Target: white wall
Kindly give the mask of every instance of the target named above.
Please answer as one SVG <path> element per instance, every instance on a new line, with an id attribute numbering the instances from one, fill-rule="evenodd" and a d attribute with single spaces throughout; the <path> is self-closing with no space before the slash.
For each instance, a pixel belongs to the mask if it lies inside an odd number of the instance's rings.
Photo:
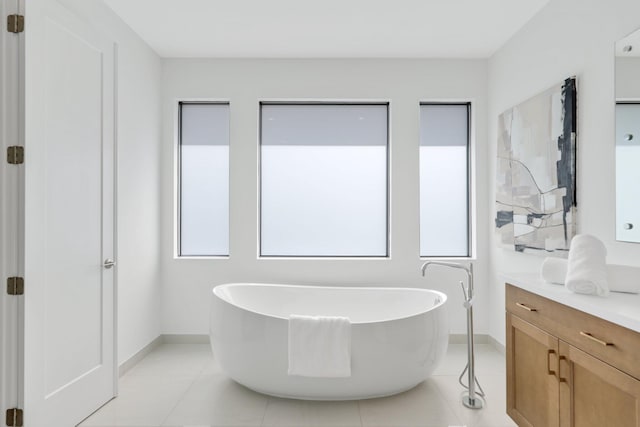
<path id="1" fill-rule="evenodd" d="M 553 0 L 489 60 L 488 77 L 489 108 L 488 119 L 490 148 L 490 204 L 495 200 L 495 181 L 497 126 L 497 116 L 508 108 L 523 101 L 572 75 L 576 75 L 578 80 L 577 215 L 578 232 L 593 234 L 604 241 L 608 250 L 608 262 L 640 266 L 640 244 L 615 242 L 614 95 L 614 42 L 640 26 L 640 3 L 636 0 Z M 501 272 L 538 272 L 544 258 L 535 255 L 521 254 L 497 248 L 495 236 L 490 241 L 491 259 L 489 278 L 491 298 L 490 334 L 504 344 L 504 285 L 497 276 Z"/>
<path id="2" fill-rule="evenodd" d="M 84 16 L 117 43 L 117 151 L 117 276 L 118 298 L 118 364 L 124 362 L 160 335 L 160 298 L 161 288 L 159 275 L 160 215 L 160 167 L 161 127 L 160 123 L 161 59 L 118 17 L 99 0 L 58 0 L 69 8 Z"/>
<path id="3" fill-rule="evenodd" d="M 161 64 L 158 56 L 138 40 L 123 43 L 118 52 L 118 205 L 118 327 L 118 362 L 122 363 L 161 334 L 161 283 L 159 274 L 160 246 L 160 164 L 162 140 L 161 135 Z"/>
<path id="4" fill-rule="evenodd" d="M 420 278 L 418 189 L 419 100 L 473 100 L 475 157 L 477 165 L 477 240 L 476 283 L 478 296 L 476 310 L 476 333 L 488 333 L 487 262 L 489 195 L 487 177 L 486 100 L 487 64 L 486 60 L 197 60 L 163 59 L 163 131 L 162 224 L 163 334 L 207 334 L 211 289 L 218 284 L 228 282 L 258 282 L 345 285 L 387 284 L 393 286 L 424 286 L 445 291 L 451 298 L 452 333 L 463 333 L 465 329 L 465 313 L 458 281 L 465 278 L 461 271 L 436 268 L 429 271 L 428 280 Z M 390 100 L 391 106 L 391 259 L 257 259 L 258 147 L 258 100 L 265 99 L 363 99 Z M 224 99 L 230 101 L 231 130 L 230 167 L 231 192 L 230 209 L 231 235 L 229 259 L 174 259 L 174 225 L 175 217 L 174 192 L 175 108 L 178 99 Z"/>

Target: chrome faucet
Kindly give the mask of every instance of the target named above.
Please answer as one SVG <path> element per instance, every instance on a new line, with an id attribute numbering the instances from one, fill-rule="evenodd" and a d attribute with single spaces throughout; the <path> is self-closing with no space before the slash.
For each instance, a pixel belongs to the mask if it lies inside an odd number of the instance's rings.
<path id="1" fill-rule="evenodd" d="M 465 299 L 464 307 L 467 309 L 467 331 L 468 361 L 467 365 L 459 377 L 460 384 L 468 390 L 468 393 L 462 396 L 462 402 L 464 406 L 473 409 L 479 409 L 483 407 L 483 400 L 480 398 L 486 396 L 475 376 L 473 317 L 473 299 L 474 295 L 473 276 L 473 265 L 471 262 L 468 267 L 462 264 L 452 262 L 434 261 L 426 261 L 421 268 L 422 276 L 425 277 L 426 270 L 429 265 L 437 265 L 464 270 L 467 274 L 468 281 L 466 289 L 462 281 L 460 282 Z M 468 373 L 468 384 L 466 385 L 461 381 L 465 373 Z M 476 393 L 476 385 L 480 391 Z"/>
<path id="2" fill-rule="evenodd" d="M 473 264 L 470 263 L 468 267 L 462 264 L 450 262 L 436 261 L 428 261 L 423 264 L 421 268 L 422 276 L 425 277 L 426 270 L 429 265 L 438 265 L 461 269 L 467 273 L 468 279 L 469 288 L 472 289 L 473 287 Z"/>

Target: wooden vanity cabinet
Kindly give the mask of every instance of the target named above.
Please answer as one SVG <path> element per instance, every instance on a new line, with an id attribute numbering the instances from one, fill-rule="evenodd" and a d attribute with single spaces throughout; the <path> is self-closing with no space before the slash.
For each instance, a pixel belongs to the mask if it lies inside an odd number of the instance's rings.
<path id="1" fill-rule="evenodd" d="M 640 365 L 640 353 L 626 354 L 640 344 L 640 334 L 507 284 L 506 294 L 507 304 L 506 324 L 507 386 L 507 413 L 520 427 L 640 427 L 640 380 L 621 369 L 629 358 Z M 630 344 L 626 341 L 631 337 L 636 341 Z M 581 316 L 590 316 L 589 323 Z M 581 314 L 576 318 L 574 311 Z"/>

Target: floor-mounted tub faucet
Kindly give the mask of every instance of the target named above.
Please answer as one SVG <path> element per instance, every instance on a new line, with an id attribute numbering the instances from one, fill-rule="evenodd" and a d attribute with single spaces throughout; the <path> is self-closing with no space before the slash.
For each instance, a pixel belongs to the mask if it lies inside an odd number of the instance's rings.
<path id="1" fill-rule="evenodd" d="M 459 383 L 469 391 L 462 396 L 462 402 L 464 406 L 473 409 L 479 409 L 483 407 L 483 401 L 482 399 L 485 395 L 475 375 L 474 344 L 473 319 L 473 300 L 474 296 L 473 275 L 473 265 L 471 262 L 468 267 L 462 264 L 450 262 L 434 261 L 426 261 L 421 268 L 422 275 L 424 278 L 426 270 L 429 265 L 438 265 L 465 270 L 468 280 L 466 289 L 462 281 L 460 282 L 465 300 L 464 306 L 467 311 L 467 331 L 468 361 L 467 365 L 459 377 Z M 468 386 L 461 381 L 465 373 L 468 373 Z M 480 391 L 476 393 L 476 385 Z"/>

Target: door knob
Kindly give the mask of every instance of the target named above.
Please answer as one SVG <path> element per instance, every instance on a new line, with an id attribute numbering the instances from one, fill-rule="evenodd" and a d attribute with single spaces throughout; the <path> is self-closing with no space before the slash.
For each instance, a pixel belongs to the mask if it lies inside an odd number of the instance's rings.
<path id="1" fill-rule="evenodd" d="M 117 263 L 112 259 L 107 258 L 104 262 L 103 266 L 107 269 L 110 269 Z"/>

